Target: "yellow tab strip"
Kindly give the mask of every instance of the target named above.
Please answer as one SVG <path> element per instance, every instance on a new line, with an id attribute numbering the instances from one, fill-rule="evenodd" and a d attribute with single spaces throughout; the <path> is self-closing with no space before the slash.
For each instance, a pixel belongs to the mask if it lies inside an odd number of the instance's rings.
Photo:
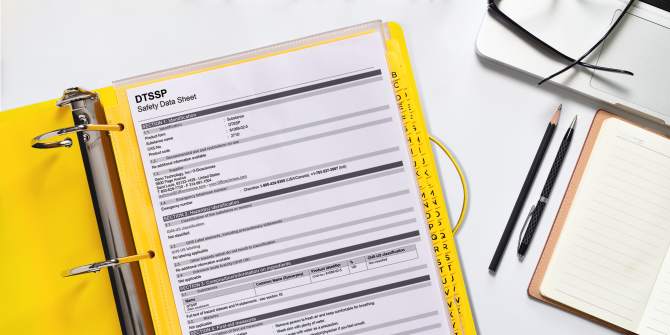
<path id="1" fill-rule="evenodd" d="M 465 282 L 461 269 L 458 254 L 439 179 L 426 125 L 422 113 L 415 82 L 412 73 L 403 33 L 401 27 L 395 23 L 387 23 L 390 38 L 387 42 L 388 59 L 391 70 L 396 97 L 402 116 L 411 154 L 415 164 L 416 174 L 436 256 L 446 300 L 455 334 L 476 334 L 476 328 L 473 314 L 471 310 Z"/>

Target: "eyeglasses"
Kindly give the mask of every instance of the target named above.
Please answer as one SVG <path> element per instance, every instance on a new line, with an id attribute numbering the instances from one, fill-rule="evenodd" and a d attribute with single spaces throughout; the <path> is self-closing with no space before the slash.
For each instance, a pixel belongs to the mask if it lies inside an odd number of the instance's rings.
<path id="1" fill-rule="evenodd" d="M 635 75 L 631 72 L 626 70 L 601 66 L 595 65 L 588 63 L 582 61 L 602 44 L 617 26 L 621 21 L 624 16 L 632 6 L 635 0 L 630 0 L 621 13 L 603 36 L 585 53 L 580 57 L 575 59 L 556 49 L 533 34 L 500 10 L 497 4 L 498 0 L 488 0 L 488 9 L 490 13 L 504 24 L 511 28 L 523 36 L 559 58 L 568 63 L 565 67 L 545 78 L 540 81 L 537 85 L 541 85 L 546 82 L 574 67 L 578 65 L 584 68 L 629 75 Z"/>

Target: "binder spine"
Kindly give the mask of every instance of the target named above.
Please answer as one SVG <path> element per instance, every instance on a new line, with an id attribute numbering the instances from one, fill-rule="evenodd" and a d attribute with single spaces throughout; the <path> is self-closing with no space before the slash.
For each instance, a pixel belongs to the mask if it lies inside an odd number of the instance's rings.
<path id="1" fill-rule="evenodd" d="M 79 145 L 93 205 L 103 245 L 103 249 L 107 260 L 77 267 L 66 271 L 63 275 L 68 276 L 96 272 L 104 268 L 108 268 L 123 334 L 134 335 L 153 334 L 153 329 L 149 315 L 143 286 L 137 262 L 143 259 L 154 257 L 152 250 L 137 256 L 127 226 L 128 219 L 118 184 L 113 183 L 118 179 L 108 132 L 124 130 L 122 124 L 105 124 L 104 111 L 97 94 L 76 87 L 67 89 L 58 103 L 58 107 L 70 106 L 75 126 L 55 130 L 35 137 L 32 142 L 33 148 L 44 149 L 70 147 L 73 143 L 71 138 L 53 141 L 52 137 L 75 134 Z"/>

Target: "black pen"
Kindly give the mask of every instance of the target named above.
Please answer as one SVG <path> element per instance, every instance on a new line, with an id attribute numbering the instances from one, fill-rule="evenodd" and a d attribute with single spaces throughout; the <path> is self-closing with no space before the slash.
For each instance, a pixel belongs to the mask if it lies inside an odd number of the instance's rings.
<path id="1" fill-rule="evenodd" d="M 494 254 L 489 266 L 489 272 L 494 275 L 498 268 L 503 255 L 511 237 L 519 217 L 521 210 L 524 205 L 531 187 L 546 153 L 548 147 L 553 137 L 557 125 L 560 118 L 560 114 L 563 106 L 559 105 L 546 128 L 545 133 L 541 141 L 517 199 Z"/>
<path id="2" fill-rule="evenodd" d="M 518 249 L 518 255 L 521 261 L 524 258 L 537 227 L 558 175 L 560 169 L 563 163 L 573 136 L 575 124 L 576 124 L 577 116 L 575 116 L 570 126 L 566 132 L 561 143 L 553 163 L 537 204 L 532 207 L 524 225 L 524 227 L 527 223 L 527 229 L 524 235 L 522 227 L 520 238 L 522 233 L 524 237 L 520 239 Z"/>

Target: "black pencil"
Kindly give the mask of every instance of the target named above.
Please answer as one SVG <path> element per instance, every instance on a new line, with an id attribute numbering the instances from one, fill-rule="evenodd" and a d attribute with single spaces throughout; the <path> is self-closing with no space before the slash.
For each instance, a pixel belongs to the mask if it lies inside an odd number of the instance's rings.
<path id="1" fill-rule="evenodd" d="M 512 211 L 496 249 L 492 260 L 489 266 L 489 270 L 491 274 L 495 274 L 498 268 L 503 255 L 519 217 L 521 210 L 524 205 L 531 187 L 546 153 L 548 147 L 554 134 L 560 115 L 562 108 L 560 104 L 552 117 L 548 125 L 535 156 Z"/>

